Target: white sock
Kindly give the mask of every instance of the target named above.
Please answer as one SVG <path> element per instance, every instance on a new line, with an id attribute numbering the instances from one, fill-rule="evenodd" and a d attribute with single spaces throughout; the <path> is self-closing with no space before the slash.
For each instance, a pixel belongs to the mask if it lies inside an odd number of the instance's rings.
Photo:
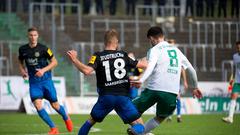
<path id="1" fill-rule="evenodd" d="M 160 123 L 153 118 L 149 120 L 144 124 L 145 129 L 145 133 L 148 133 L 159 125 Z"/>
<path id="2" fill-rule="evenodd" d="M 233 118 L 234 113 L 236 104 L 236 100 L 231 100 L 230 103 L 229 116 L 229 117 Z"/>

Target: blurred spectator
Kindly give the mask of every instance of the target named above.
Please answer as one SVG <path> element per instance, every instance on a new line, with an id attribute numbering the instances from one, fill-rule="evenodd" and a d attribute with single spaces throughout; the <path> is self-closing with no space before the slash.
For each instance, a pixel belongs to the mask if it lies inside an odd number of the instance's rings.
<path id="1" fill-rule="evenodd" d="M 165 8 L 164 7 L 166 3 L 166 0 L 156 0 L 158 8 L 158 15 L 161 16 L 165 16 L 164 11 L 165 13 Z"/>
<path id="2" fill-rule="evenodd" d="M 234 17 L 234 15 L 236 15 L 237 18 L 239 18 L 239 6 L 240 6 L 239 4 L 240 4 L 239 0 L 232 0 L 232 6 L 231 6 L 231 16 Z M 235 14 L 236 13 L 236 14 Z"/>
<path id="3" fill-rule="evenodd" d="M 196 16 L 201 17 L 203 16 L 203 8 L 204 10 L 203 5 L 203 0 L 197 0 L 196 3 Z"/>
<path id="4" fill-rule="evenodd" d="M 23 0 L 22 2 L 23 8 L 23 12 L 26 13 L 28 12 L 29 8 L 29 2 L 31 1 L 27 0 Z"/>
<path id="5" fill-rule="evenodd" d="M 152 15 L 152 9 L 150 8 L 144 8 L 143 11 L 143 15 L 147 15 L 147 12 L 149 12 L 149 15 Z M 147 6 L 152 6 L 153 0 L 144 0 L 144 5 Z"/>
<path id="6" fill-rule="evenodd" d="M 78 11 L 77 12 L 77 7 L 75 6 L 71 8 L 71 12 L 73 13 L 77 13 Z M 79 0 L 71 0 L 72 4 L 78 4 L 79 6 Z"/>
<path id="7" fill-rule="evenodd" d="M 174 10 L 174 16 L 180 16 L 180 0 L 174 0 L 174 3 L 173 3 L 175 7 Z"/>
<path id="8" fill-rule="evenodd" d="M 221 17 L 221 13 L 223 13 L 220 11 L 223 11 L 224 18 L 228 17 L 227 16 L 226 10 L 227 4 L 227 0 L 219 0 L 218 5 L 218 17 Z"/>
<path id="9" fill-rule="evenodd" d="M 138 0 L 126 0 L 126 15 L 135 15 L 135 11 L 136 1 Z"/>
<path id="10" fill-rule="evenodd" d="M 96 6 L 96 10 L 97 14 L 102 15 L 104 14 L 103 1 L 104 0 L 95 0 Z"/>
<path id="11" fill-rule="evenodd" d="M 206 16 L 209 17 L 209 11 L 212 18 L 213 16 L 214 18 L 214 10 L 215 0 L 206 0 Z"/>
<path id="12" fill-rule="evenodd" d="M 11 12 L 16 12 L 17 10 L 17 0 L 11 0 Z"/>
<path id="13" fill-rule="evenodd" d="M 188 16 L 188 9 L 190 8 L 190 15 L 189 16 L 194 16 L 194 12 L 193 14 L 194 10 L 193 11 L 194 6 L 194 0 L 186 0 L 186 5 L 185 16 Z"/>
<path id="14" fill-rule="evenodd" d="M 6 0 L 1 0 L 0 5 L 0 12 L 6 12 L 6 6 L 7 8 L 6 4 Z"/>
<path id="15" fill-rule="evenodd" d="M 117 4 L 117 0 L 110 0 L 109 7 L 109 11 L 110 15 L 115 15 L 116 13 Z"/>
<path id="16" fill-rule="evenodd" d="M 35 8 L 32 10 L 36 11 L 40 11 L 40 5 L 36 5 L 32 8 Z M 33 2 L 41 3 L 41 0 L 33 0 Z"/>
<path id="17" fill-rule="evenodd" d="M 48 13 L 52 13 L 52 6 L 48 5 L 47 7 L 46 5 L 46 12 Z M 53 3 L 53 0 L 46 0 L 47 3 Z"/>
<path id="18" fill-rule="evenodd" d="M 89 14 L 90 13 L 91 1 L 92 0 L 83 0 L 83 14 Z"/>
<path id="19" fill-rule="evenodd" d="M 64 4 L 66 3 L 66 0 L 59 0 L 59 3 Z M 65 14 L 66 9 L 65 5 L 64 7 L 63 5 L 63 11 Z M 60 8 L 60 13 L 61 11 L 61 6 Z"/>

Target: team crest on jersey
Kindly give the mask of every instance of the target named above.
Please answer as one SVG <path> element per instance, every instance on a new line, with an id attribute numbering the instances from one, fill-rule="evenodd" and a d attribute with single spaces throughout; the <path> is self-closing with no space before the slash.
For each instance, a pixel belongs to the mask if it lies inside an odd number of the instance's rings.
<path id="1" fill-rule="evenodd" d="M 40 55 L 40 53 L 39 52 L 35 52 L 34 56 L 35 54 L 35 57 L 39 57 Z"/>
<path id="2" fill-rule="evenodd" d="M 47 52 L 49 55 L 50 56 L 54 55 L 53 54 L 51 50 L 51 49 L 48 48 Z"/>
<path id="3" fill-rule="evenodd" d="M 90 64 L 94 64 L 96 59 L 96 56 L 92 56 L 90 60 L 89 61 Z"/>

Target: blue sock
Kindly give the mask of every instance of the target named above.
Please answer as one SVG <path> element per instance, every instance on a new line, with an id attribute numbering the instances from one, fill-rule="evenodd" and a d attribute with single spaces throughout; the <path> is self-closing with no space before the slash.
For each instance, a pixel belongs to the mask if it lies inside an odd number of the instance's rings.
<path id="1" fill-rule="evenodd" d="M 68 117 L 63 106 L 61 104 L 59 110 L 56 110 L 62 117 L 64 121 L 68 119 Z"/>
<path id="2" fill-rule="evenodd" d="M 177 99 L 177 115 L 181 115 L 181 103 L 180 99 Z"/>
<path id="3" fill-rule="evenodd" d="M 46 109 L 42 109 L 37 111 L 39 116 L 40 116 L 43 121 L 51 128 L 55 127 L 54 123 L 53 123 L 48 114 L 45 110 Z"/>
<path id="4" fill-rule="evenodd" d="M 141 124 L 136 124 L 131 127 L 137 134 L 143 134 L 145 129 L 143 125 Z"/>
<path id="5" fill-rule="evenodd" d="M 82 126 L 79 131 L 78 134 L 79 135 L 87 135 L 88 134 L 90 129 L 92 126 L 92 124 L 87 120 Z"/>

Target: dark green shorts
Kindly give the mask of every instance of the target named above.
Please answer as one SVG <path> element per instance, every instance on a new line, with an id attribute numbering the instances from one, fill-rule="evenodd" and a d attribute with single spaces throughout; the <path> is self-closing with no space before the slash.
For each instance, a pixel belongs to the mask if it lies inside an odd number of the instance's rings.
<path id="1" fill-rule="evenodd" d="M 161 91 L 157 91 L 148 89 L 145 89 L 141 94 L 141 95 L 133 100 L 133 102 L 140 113 L 144 113 L 145 111 L 156 103 L 157 103 L 156 108 L 156 116 L 161 117 L 166 117 L 172 114 L 174 111 L 176 107 L 176 99 L 177 95 L 175 94 Z"/>
<path id="2" fill-rule="evenodd" d="M 234 83 L 232 91 L 232 93 L 240 93 L 240 83 Z"/>

